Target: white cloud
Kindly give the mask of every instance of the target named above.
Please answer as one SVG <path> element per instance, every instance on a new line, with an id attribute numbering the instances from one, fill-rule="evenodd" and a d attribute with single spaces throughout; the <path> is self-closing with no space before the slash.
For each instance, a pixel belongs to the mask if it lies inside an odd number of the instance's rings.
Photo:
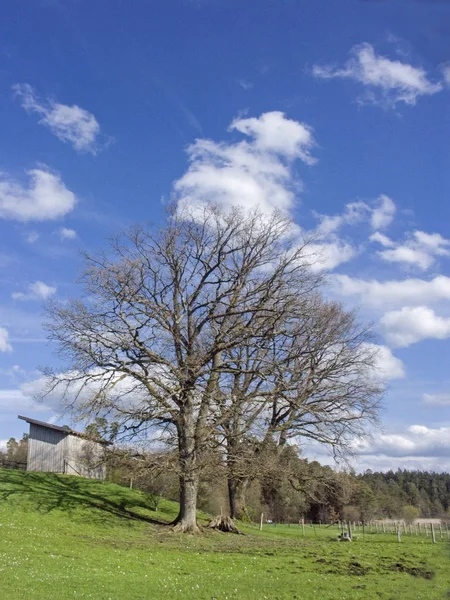
<path id="1" fill-rule="evenodd" d="M 377 231 L 371 235 L 369 239 L 371 241 L 380 243 L 382 246 L 387 247 L 392 247 L 396 244 L 385 235 L 380 232 Z"/>
<path id="2" fill-rule="evenodd" d="M 423 425 L 411 425 L 403 433 L 381 434 L 375 435 L 372 441 L 368 438 L 355 442 L 356 449 L 360 454 L 377 455 L 378 454 L 391 457 L 441 457 L 450 458 L 450 428 L 444 427 L 437 429 L 430 428 Z"/>
<path id="3" fill-rule="evenodd" d="M 387 340 L 391 345 L 399 347 L 405 347 L 428 338 L 443 339 L 450 337 L 450 318 L 443 318 L 436 315 L 432 309 L 424 306 L 418 306 L 416 307 L 404 307 L 397 311 L 392 311 L 387 313 L 381 318 L 380 323 L 384 330 L 385 336 Z"/>
<path id="4" fill-rule="evenodd" d="M 388 195 L 383 194 L 378 198 L 379 206 L 372 211 L 371 220 L 372 228 L 376 230 L 381 229 L 388 227 L 391 223 L 395 215 L 396 211 L 396 206 L 392 199 Z"/>
<path id="5" fill-rule="evenodd" d="M 315 213 L 315 217 L 320 220 L 316 230 L 311 233 L 316 242 L 308 247 L 308 251 L 317 253 L 317 260 L 312 267 L 317 270 L 331 270 L 340 264 L 347 262 L 358 254 L 359 250 L 349 242 L 339 238 L 337 232 L 344 227 L 353 226 L 363 223 L 375 223 L 379 226 L 387 226 L 395 213 L 395 205 L 389 197 L 382 195 L 376 200 L 375 207 L 360 201 L 346 204 L 343 213 L 336 215 L 326 215 Z M 381 233 L 378 232 L 371 237 L 383 236 Z"/>
<path id="6" fill-rule="evenodd" d="M 450 255 L 450 240 L 444 238 L 438 233 L 429 234 L 425 232 L 416 230 L 413 234 L 417 244 L 425 248 L 429 248 L 429 250 L 435 254 L 440 255 Z"/>
<path id="7" fill-rule="evenodd" d="M 70 143 L 75 150 L 88 152 L 95 155 L 97 150 L 96 143 L 97 137 L 100 131 L 100 127 L 93 114 L 75 105 L 70 106 L 58 103 L 51 99 L 47 99 L 43 101 L 39 101 L 32 87 L 28 84 L 15 84 L 13 88 L 17 96 L 21 97 L 21 106 L 29 113 L 34 112 L 41 116 L 39 123 L 49 128 L 52 133 L 62 141 Z"/>
<path id="8" fill-rule="evenodd" d="M 432 394 L 426 393 L 422 395 L 424 403 L 432 406 L 443 407 L 450 407 L 450 393 L 446 393 Z"/>
<path id="9" fill-rule="evenodd" d="M 76 238 L 77 237 L 77 233 L 75 230 L 68 228 L 63 227 L 58 230 L 58 234 L 61 240 L 71 240 Z"/>
<path id="10" fill-rule="evenodd" d="M 309 127 L 301 123 L 288 119 L 280 112 L 263 113 L 259 118 L 237 119 L 232 122 L 230 129 L 243 133 L 251 139 L 233 143 L 218 143 L 205 139 L 199 139 L 187 149 L 190 163 L 187 172 L 173 184 L 181 207 L 199 208 L 206 203 L 212 202 L 224 207 L 239 206 L 246 208 L 259 208 L 262 212 L 270 213 L 276 208 L 289 215 L 295 203 L 296 194 L 301 188 L 301 184 L 292 171 L 291 162 L 299 158 L 309 165 L 315 161 L 309 153 L 314 144 L 312 133 Z"/>
<path id="11" fill-rule="evenodd" d="M 45 300 L 47 299 L 56 293 L 57 289 L 56 287 L 50 286 L 41 281 L 37 281 L 29 285 L 29 293 L 18 292 L 14 292 L 11 297 L 16 300 Z"/>
<path id="12" fill-rule="evenodd" d="M 387 346 L 368 343 L 367 346 L 372 351 L 376 352 L 375 371 L 376 377 L 384 381 L 396 379 L 400 379 L 405 377 L 405 371 L 403 363 L 399 358 L 395 357 Z"/>
<path id="13" fill-rule="evenodd" d="M 385 472 L 389 470 L 397 471 L 397 469 L 414 470 L 433 472 L 450 472 L 450 457 L 446 459 L 439 457 L 420 456 L 392 457 L 381 454 L 375 455 L 364 455 L 359 457 L 354 463 L 354 468 L 359 472 L 363 472 L 369 469 L 375 472 Z"/>
<path id="14" fill-rule="evenodd" d="M 352 226 L 357 225 L 363 222 L 369 222 L 374 229 L 379 229 L 387 227 L 393 220 L 396 210 L 396 206 L 392 199 L 383 193 L 375 201 L 372 206 L 362 201 L 353 202 L 346 204 L 343 213 L 336 215 L 323 215 L 315 213 L 315 215 L 320 221 L 317 231 L 322 235 L 334 233 L 344 226 Z M 379 241 L 379 235 L 386 240 L 389 238 L 378 232 L 371 236 L 375 241 Z"/>
<path id="15" fill-rule="evenodd" d="M 20 385 L 20 392 L 24 397 L 32 400 L 41 399 L 45 406 L 54 410 L 59 411 L 70 405 L 69 410 L 76 410 L 85 404 L 90 402 L 101 390 L 104 395 L 104 399 L 110 398 L 114 405 L 111 409 L 110 416 L 113 416 L 113 412 L 119 407 L 129 410 L 132 406 L 141 407 L 147 404 L 149 394 L 139 381 L 131 377 L 124 377 L 119 373 L 107 372 L 99 368 L 91 369 L 87 376 L 83 376 L 80 372 L 73 371 L 60 374 L 56 384 L 44 375 Z M 162 370 L 158 370 L 158 377 L 164 377 Z"/>
<path id="16" fill-rule="evenodd" d="M 9 412 L 18 413 L 22 411 L 47 411 L 52 409 L 45 404 L 36 401 L 19 388 L 20 389 L 0 389 L 0 412 L 5 413 Z"/>
<path id="17" fill-rule="evenodd" d="M 343 296 L 359 296 L 364 303 L 371 306 L 383 308 L 408 305 L 414 306 L 438 302 L 444 300 L 450 300 L 450 277 L 440 275 L 430 280 L 426 280 L 415 278 L 388 281 L 366 280 L 350 277 L 346 275 L 334 275 L 332 282 L 335 292 Z"/>
<path id="18" fill-rule="evenodd" d="M 357 250 L 349 244 L 333 236 L 334 241 L 321 243 L 310 243 L 305 250 L 305 254 L 312 259 L 311 268 L 314 272 L 325 270 L 331 271 L 339 265 L 349 261 L 356 256 Z"/>
<path id="19" fill-rule="evenodd" d="M 382 234 L 377 232 L 370 237 L 371 241 L 375 241 L 388 248 L 377 253 L 384 261 L 403 263 L 416 267 L 422 270 L 426 270 L 435 263 L 435 256 L 446 256 L 450 255 L 450 240 L 445 239 L 438 233 L 429 234 L 425 232 L 416 230 L 402 243 L 397 244 Z"/>
<path id="20" fill-rule="evenodd" d="M 74 208 L 77 199 L 74 193 L 67 189 L 61 179 L 56 175 L 47 170 L 39 169 L 33 169 L 27 173 L 30 178 L 30 183 L 27 188 L 4 173 L 0 173 L 0 218 L 16 220 L 23 222 L 53 220 L 63 217 Z"/>
<path id="21" fill-rule="evenodd" d="M 28 233 L 26 237 L 26 241 L 31 244 L 35 243 L 39 238 L 40 237 L 38 233 L 35 231 L 31 231 L 33 232 Z"/>
<path id="22" fill-rule="evenodd" d="M 406 263 L 415 266 L 422 270 L 426 270 L 433 264 L 434 260 L 432 256 L 426 252 L 406 246 L 399 246 L 395 248 L 381 251 L 377 253 L 384 261 L 391 262 Z"/>
<path id="23" fill-rule="evenodd" d="M 230 126 L 230 130 L 236 130 L 254 139 L 254 145 L 260 151 L 278 154 L 287 158 L 292 159 L 301 158 L 306 164 L 313 164 L 317 161 L 310 154 L 311 147 L 315 145 L 312 130 L 308 125 L 286 118 L 283 112 L 277 111 L 264 113 L 258 118 L 235 119 Z"/>
<path id="24" fill-rule="evenodd" d="M 317 230 L 318 234 L 325 236 L 329 234 L 334 233 L 344 226 L 349 225 L 356 225 L 368 219 L 371 209 L 365 202 L 354 202 L 346 204 L 343 214 L 334 215 L 328 215 L 314 214 L 320 221 Z"/>
<path id="25" fill-rule="evenodd" d="M 327 79 L 337 78 L 352 79 L 363 84 L 368 91 L 362 100 L 378 104 L 394 106 L 398 101 L 410 105 L 415 105 L 419 96 L 432 95 L 444 89 L 440 82 L 434 83 L 429 80 L 425 70 L 397 60 L 391 60 L 383 56 L 376 54 L 372 45 L 368 43 L 363 43 L 353 47 L 351 51 L 351 57 L 342 68 L 314 65 L 313 70 L 313 75 L 318 78 Z"/>
<path id="26" fill-rule="evenodd" d="M 9 335 L 8 331 L 4 328 L 0 326 L 0 352 L 10 352 L 12 351 L 12 347 L 9 342 Z"/>

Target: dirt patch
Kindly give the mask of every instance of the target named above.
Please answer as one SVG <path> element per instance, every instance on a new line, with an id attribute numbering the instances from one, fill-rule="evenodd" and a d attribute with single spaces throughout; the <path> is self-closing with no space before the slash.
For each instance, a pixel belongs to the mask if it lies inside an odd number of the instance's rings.
<path id="1" fill-rule="evenodd" d="M 354 562 L 350 562 L 347 568 L 347 574 L 351 576 L 365 576 L 371 569 L 371 567 L 365 567 L 358 562 L 356 561 L 352 561 Z"/>
<path id="2" fill-rule="evenodd" d="M 420 577 L 428 580 L 433 578 L 435 574 L 433 571 L 426 570 L 421 567 L 413 566 L 409 566 L 402 563 L 395 563 L 389 567 L 389 570 L 399 572 L 404 572 L 414 577 Z"/>

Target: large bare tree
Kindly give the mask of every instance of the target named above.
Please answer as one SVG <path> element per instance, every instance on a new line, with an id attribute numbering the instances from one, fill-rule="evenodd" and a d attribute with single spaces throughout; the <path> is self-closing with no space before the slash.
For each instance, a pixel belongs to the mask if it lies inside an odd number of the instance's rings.
<path id="1" fill-rule="evenodd" d="M 100 255 L 86 256 L 83 299 L 48 306 L 47 330 L 66 366 L 58 372 L 47 370 L 48 385 L 45 393 L 59 393 L 82 417 L 105 416 L 119 423 L 121 432 L 133 436 L 149 428 L 170 433 L 176 441 L 180 482 L 180 511 L 175 526 L 181 531 L 197 532 L 196 505 L 199 478 L 210 447 L 217 439 L 217 431 L 223 420 L 220 386 L 221 377 L 229 376 L 229 357 L 234 349 L 249 354 L 257 347 L 269 348 L 270 339 L 275 342 L 300 299 L 313 293 L 320 281 L 310 268 L 310 260 L 303 248 L 291 244 L 292 223 L 279 214 L 265 215 L 234 210 L 227 212 L 209 206 L 192 214 L 171 211 L 163 228 L 137 227 L 113 241 L 109 250 Z M 253 396 L 251 400 L 263 405 L 265 396 Z M 241 360 L 238 369 L 245 370 L 245 361 Z"/>
<path id="2" fill-rule="evenodd" d="M 221 419 L 218 420 L 226 455 L 230 510 L 232 518 L 245 516 L 245 491 L 250 479 L 265 476 L 264 446 L 274 442 L 281 448 L 292 438 L 298 445 L 310 441 L 325 445 L 337 455 L 347 454 L 355 437 L 363 435 L 369 426 L 377 420 L 383 388 L 376 372 L 377 352 L 371 341 L 371 331 L 359 322 L 355 313 L 346 311 L 337 303 L 326 301 L 317 293 L 309 293 L 291 306 L 292 312 L 285 312 L 277 327 L 276 334 L 251 347 L 234 347 L 225 353 L 222 363 L 227 366 L 219 381 Z"/>

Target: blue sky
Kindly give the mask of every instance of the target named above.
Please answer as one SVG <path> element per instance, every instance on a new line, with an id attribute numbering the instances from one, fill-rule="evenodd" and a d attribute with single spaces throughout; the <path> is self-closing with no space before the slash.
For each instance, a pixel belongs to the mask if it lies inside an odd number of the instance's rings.
<path id="1" fill-rule="evenodd" d="M 355 0 L 300 2 L 293 0 L 168 0 L 163 3 L 110 0 L 37 0 L 2 3 L 0 16 L 0 441 L 24 432 L 17 414 L 56 420 L 55 406 L 36 405 L 32 397 L 41 384 L 37 367 L 56 363 L 41 327 L 43 300 L 77 295 L 82 250 L 94 251 L 104 245 L 104 238 L 136 221 L 161 221 L 166 203 L 175 197 L 194 204 L 210 198 L 226 206 L 237 204 L 284 209 L 304 232 L 315 232 L 319 267 L 328 273 L 328 292 L 376 326 L 380 370 L 389 382 L 381 431 L 375 433 L 373 440 L 360 444 L 359 468 L 415 468 L 450 469 L 450 378 L 448 368 L 450 341 L 449 204 L 450 1 Z M 310 454 L 326 460 L 321 450 L 309 449 Z"/>

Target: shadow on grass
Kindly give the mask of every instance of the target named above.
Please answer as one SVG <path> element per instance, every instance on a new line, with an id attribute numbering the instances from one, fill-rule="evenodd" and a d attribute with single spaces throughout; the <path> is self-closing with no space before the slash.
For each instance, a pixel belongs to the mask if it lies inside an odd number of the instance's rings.
<path id="1" fill-rule="evenodd" d="M 29 506 L 42 513 L 49 513 L 58 510 L 73 514 L 83 510 L 83 520 L 90 522 L 100 522 L 108 525 L 108 517 L 116 517 L 121 519 L 145 522 L 157 525 L 169 525 L 169 523 L 144 514 L 140 511 L 151 511 L 150 503 L 143 494 L 114 484 L 103 483 L 99 481 L 51 473 L 39 473 L 8 470 L 1 469 L 0 474 L 0 501 Z"/>

